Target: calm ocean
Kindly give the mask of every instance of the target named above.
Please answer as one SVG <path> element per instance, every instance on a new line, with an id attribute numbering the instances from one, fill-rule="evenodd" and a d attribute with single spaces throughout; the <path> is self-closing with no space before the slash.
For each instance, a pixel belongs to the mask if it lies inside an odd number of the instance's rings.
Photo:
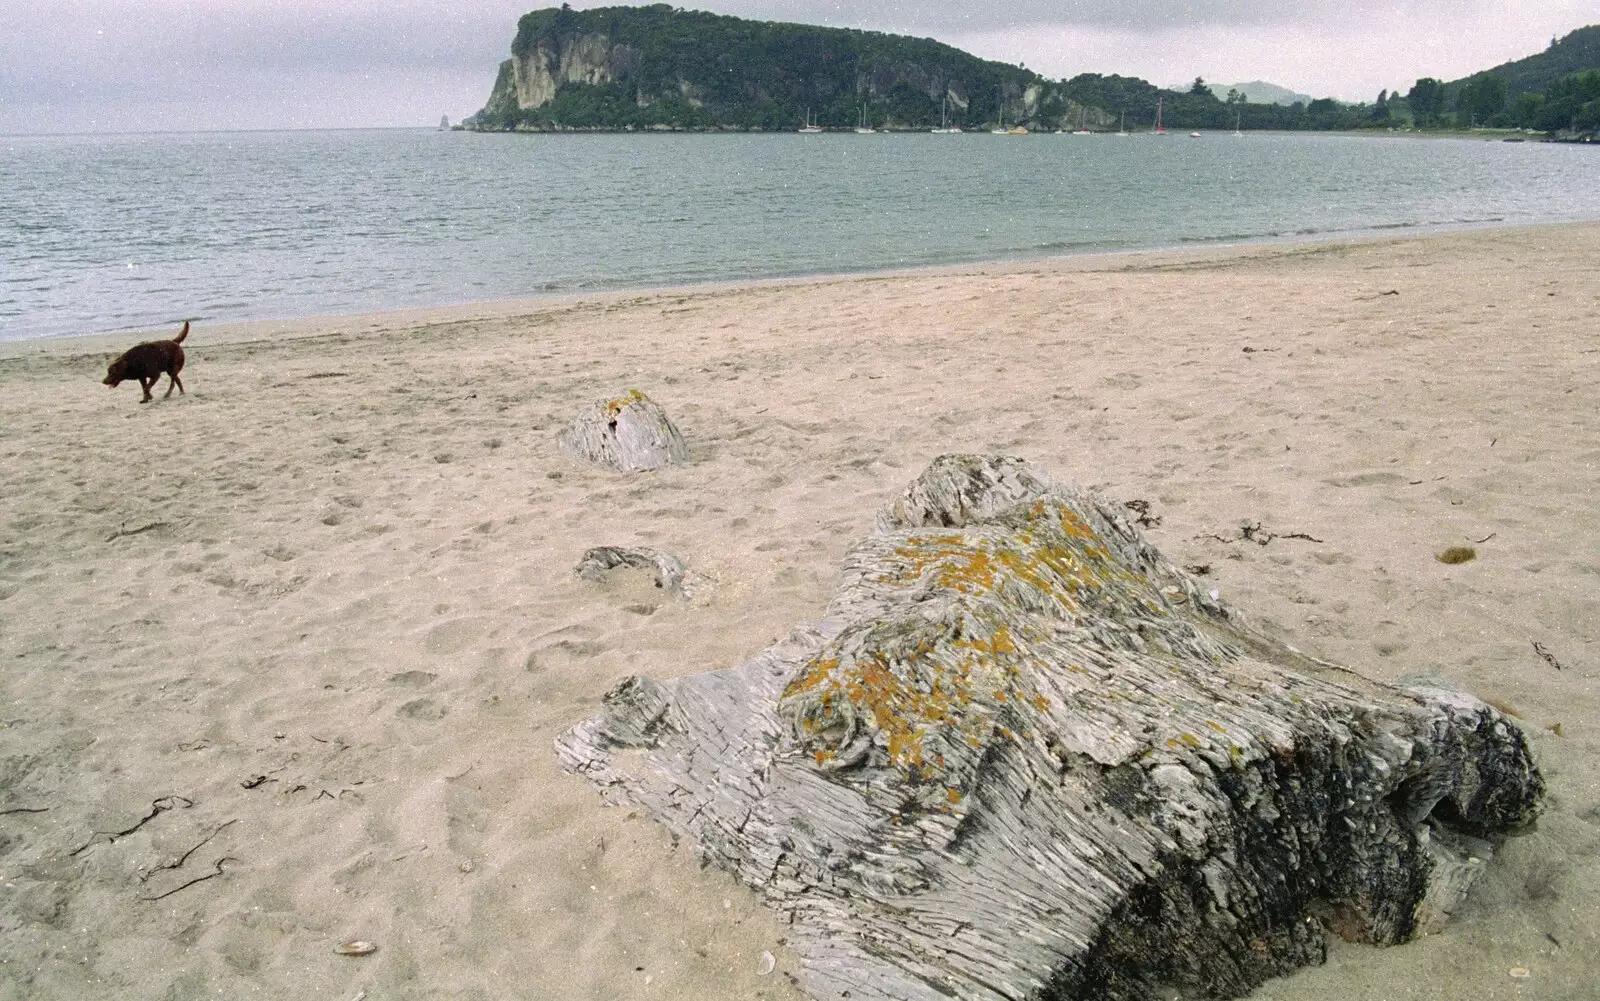
<path id="1" fill-rule="evenodd" d="M 144 135 L 0 137 L 0 340 L 174 326 L 181 319 L 229 321 L 352 312 L 579 291 L 851 271 L 1102 251 L 1457 226 L 1600 218 L 1600 151 L 1553 144 L 1287 135 L 1233 137 L 910 135 L 510 135 L 411 129 Z"/>

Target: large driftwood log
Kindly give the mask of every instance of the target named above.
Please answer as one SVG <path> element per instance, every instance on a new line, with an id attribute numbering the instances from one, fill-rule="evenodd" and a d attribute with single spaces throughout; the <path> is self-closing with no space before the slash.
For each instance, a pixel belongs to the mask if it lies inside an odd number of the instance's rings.
<path id="1" fill-rule="evenodd" d="M 560 448 L 575 457 L 621 472 L 652 470 L 688 460 L 689 450 L 681 434 L 660 406 L 638 389 L 629 389 L 620 396 L 597 402 L 578 417 L 573 425 L 560 436 Z"/>
<path id="2" fill-rule="evenodd" d="M 1308 658 L 1262 635 L 1147 544 L 1115 504 L 1054 484 L 1022 460 L 949 455 L 934 462 L 848 556 L 828 613 L 739 667 L 673 680 L 627 679 L 605 697 L 605 711 L 557 739 L 560 761 L 594 781 L 609 801 L 639 805 L 791 916 L 808 992 L 821 999 L 1144 999 L 1163 988 L 1224 999 L 1324 956 L 1325 931 L 1380 945 L 1402 942 L 1439 921 L 1460 901 L 1498 836 L 1534 818 L 1544 787 L 1521 731 L 1486 704 L 1435 681 L 1394 688 Z"/>

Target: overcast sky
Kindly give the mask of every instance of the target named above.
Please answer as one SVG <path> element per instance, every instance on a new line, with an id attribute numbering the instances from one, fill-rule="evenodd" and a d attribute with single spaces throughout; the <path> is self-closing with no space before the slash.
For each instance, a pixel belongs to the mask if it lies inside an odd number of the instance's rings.
<path id="1" fill-rule="evenodd" d="M 455 120 L 482 107 L 522 14 L 536 5 L 518 0 L 0 0 L 0 133 L 428 125 L 444 114 Z M 709 0 L 687 6 L 739 16 L 863 28 L 934 37 L 984 57 L 1023 64 L 1051 78 L 1093 72 L 1139 76 L 1165 86 L 1202 77 L 1220 84 L 1262 79 L 1317 96 L 1371 101 L 1381 89 L 1407 89 L 1421 75 L 1449 79 L 1542 50 L 1552 37 L 1600 20 L 1600 0 L 1412 0 L 1307 4 L 1260 0 L 1013 0 L 991 5 L 962 0 L 903 3 L 814 0 Z"/>

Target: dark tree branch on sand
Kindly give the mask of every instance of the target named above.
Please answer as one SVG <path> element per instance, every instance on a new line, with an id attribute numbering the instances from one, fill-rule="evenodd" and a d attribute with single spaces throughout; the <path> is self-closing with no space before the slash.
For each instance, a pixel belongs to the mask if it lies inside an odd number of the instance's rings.
<path id="1" fill-rule="evenodd" d="M 80 854 L 96 843 L 96 839 L 103 836 L 109 842 L 113 842 L 118 838 L 134 833 L 161 813 L 178 808 L 187 809 L 194 805 L 194 801 L 182 796 L 168 796 L 152 801 L 152 811 L 132 826 L 124 830 L 112 832 L 95 832 L 90 841 L 71 852 L 73 856 Z"/>
<path id="2" fill-rule="evenodd" d="M 158 865 L 149 872 L 139 877 L 141 882 L 145 882 L 158 873 L 163 871 L 174 870 L 182 867 L 187 860 L 200 848 L 211 841 L 214 837 L 224 829 L 237 822 L 237 817 L 221 824 L 202 840 L 185 852 L 174 861 Z"/>
<path id="3" fill-rule="evenodd" d="M 217 877 L 224 874 L 223 863 L 231 861 L 239 861 L 233 857 L 226 856 L 213 861 L 214 871 L 197 877 L 167 891 L 151 896 L 140 897 L 140 899 L 147 902 L 157 901 L 175 894 L 191 886 Z"/>

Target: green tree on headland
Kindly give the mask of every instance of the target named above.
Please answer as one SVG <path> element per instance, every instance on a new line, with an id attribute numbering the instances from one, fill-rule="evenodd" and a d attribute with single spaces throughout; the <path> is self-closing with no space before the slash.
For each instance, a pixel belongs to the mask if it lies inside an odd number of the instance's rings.
<path id="1" fill-rule="evenodd" d="M 1415 122 L 1420 127 L 1436 124 L 1444 110 L 1444 90 L 1442 82 L 1435 78 L 1425 77 L 1417 80 L 1407 95 L 1408 102 Z"/>
<path id="2" fill-rule="evenodd" d="M 1572 74 L 1557 81 L 1545 92 L 1536 112 L 1532 127 L 1545 131 L 1556 132 L 1570 131 L 1591 134 L 1597 131 L 1597 121 L 1600 117 L 1600 69 Z"/>
<path id="3" fill-rule="evenodd" d="M 1457 106 L 1458 124 L 1470 127 L 1483 127 L 1504 124 L 1496 121 L 1505 107 L 1507 83 L 1505 78 L 1495 74 L 1488 74 L 1474 79 L 1462 86 L 1457 96 Z"/>

